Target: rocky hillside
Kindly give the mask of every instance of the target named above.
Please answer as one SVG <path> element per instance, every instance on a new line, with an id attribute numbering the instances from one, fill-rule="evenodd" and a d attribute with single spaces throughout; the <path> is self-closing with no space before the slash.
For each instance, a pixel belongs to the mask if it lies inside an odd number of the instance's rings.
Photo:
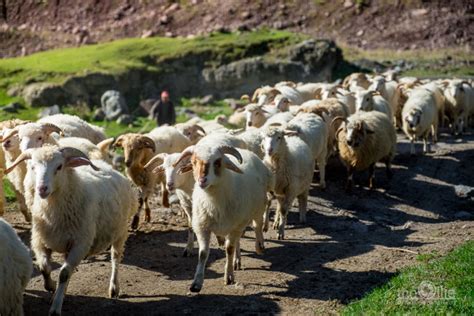
<path id="1" fill-rule="evenodd" d="M 58 47 L 67 47 L 131 37 L 147 37 L 158 35 L 172 37 L 201 35 L 217 30 L 245 30 L 263 27 L 301 32 L 312 37 L 332 38 L 341 43 L 364 48 L 385 48 L 396 49 L 464 47 L 471 48 L 474 34 L 474 2 L 469 0 L 444 1 L 440 0 L 336 0 L 332 1 L 320 0 L 257 0 L 183 0 L 179 1 L 163 0 L 112 0 L 108 1 L 86 0 L 0 0 L 0 57 L 23 55 Z"/>

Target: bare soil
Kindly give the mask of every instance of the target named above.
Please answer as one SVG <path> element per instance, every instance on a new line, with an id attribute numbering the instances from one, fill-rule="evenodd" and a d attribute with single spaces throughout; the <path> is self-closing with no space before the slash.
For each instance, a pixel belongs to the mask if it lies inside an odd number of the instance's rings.
<path id="1" fill-rule="evenodd" d="M 67 47 L 122 38 L 159 35 L 164 36 L 182 36 L 206 34 L 218 30 L 245 30 L 261 27 L 268 27 L 306 33 L 316 37 L 331 38 L 343 43 L 364 48 L 412 49 L 416 48 L 435 49 L 460 46 L 471 49 L 474 38 L 474 2 L 467 0 L 444 1 L 402 0 L 381 1 L 361 0 L 314 1 L 300 0 L 231 0 L 221 1 L 197 0 L 181 1 L 159 0 L 150 1 L 136 0 L 114 0 L 108 1 L 86 0 L 81 1 L 71 0 L 39 1 L 35 0 L 0 0 L 0 57 L 17 56 L 59 47 Z"/>
<path id="2" fill-rule="evenodd" d="M 359 184 L 350 196 L 343 191 L 345 171 L 337 161 L 328 168 L 327 190 L 322 192 L 317 185 L 311 190 L 307 225 L 299 225 L 296 208 L 289 215 L 286 241 L 277 241 L 274 230 L 266 233 L 266 250 L 263 256 L 256 255 L 254 249 L 254 233 L 249 229 L 242 240 L 242 270 L 236 272 L 236 285 L 223 285 L 224 252 L 213 242 L 202 292 L 196 296 L 188 292 L 197 262 L 197 249 L 189 259 L 181 256 L 186 238 L 184 219 L 169 210 L 154 207 L 151 224 L 143 223 L 138 232 L 132 232 L 127 243 L 125 257 L 120 267 L 121 299 L 108 299 L 107 294 L 110 272 L 109 254 L 103 254 L 83 261 L 71 279 L 63 308 L 64 315 L 147 315 L 170 314 L 271 314 L 280 313 L 297 315 L 337 313 L 348 302 L 361 297 L 372 289 L 385 283 L 402 268 L 419 263 L 416 253 L 436 253 L 443 255 L 467 240 L 474 239 L 474 202 L 457 197 L 453 187 L 460 184 L 474 186 L 474 135 L 470 133 L 458 139 L 444 133 L 430 155 L 410 157 L 408 142 L 401 136 L 394 164 L 395 175 L 391 183 L 386 179 L 383 165 L 376 170 L 377 190 L 369 191 L 366 187 L 366 173 L 355 178 Z M 52 295 L 44 290 L 41 274 L 36 269 L 25 295 L 25 315 L 46 315 L 49 308 Z M 12 223 L 24 241 L 29 245 L 30 229 L 18 212 L 7 212 L 6 219 Z M 62 257 L 55 255 L 53 278 L 57 278 Z M 458 219 L 460 211 L 467 212 L 467 219 Z"/>

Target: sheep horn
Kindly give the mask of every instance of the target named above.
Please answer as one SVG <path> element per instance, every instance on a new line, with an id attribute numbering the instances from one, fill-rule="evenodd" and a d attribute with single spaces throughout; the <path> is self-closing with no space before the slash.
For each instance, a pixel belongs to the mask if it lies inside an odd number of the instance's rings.
<path id="1" fill-rule="evenodd" d="M 202 131 L 203 135 L 206 135 L 206 132 L 200 125 L 196 124 L 195 126 L 198 131 Z"/>
<path id="2" fill-rule="evenodd" d="M 331 127 L 335 125 L 335 124 L 338 120 L 342 120 L 343 122 L 347 122 L 347 118 L 345 118 L 341 116 L 338 116 L 334 118 L 331 122 Z"/>
<path id="3" fill-rule="evenodd" d="M 164 160 L 166 155 L 165 153 L 161 153 L 156 155 L 149 160 L 144 167 L 145 170 L 151 166 L 155 166 L 157 162 L 161 162 L 161 164 Z"/>
<path id="4" fill-rule="evenodd" d="M 22 162 L 26 160 L 31 159 L 31 150 L 27 150 L 23 152 L 22 152 L 13 163 L 13 164 L 8 167 L 8 168 L 4 170 L 4 173 L 5 175 L 9 173 L 18 165 Z"/>
<path id="5" fill-rule="evenodd" d="M 257 98 L 259 95 L 262 89 L 261 88 L 257 88 L 254 92 L 254 93 L 251 99 L 252 102 L 256 102 Z"/>
<path id="6" fill-rule="evenodd" d="M 18 128 L 14 128 L 12 129 L 5 135 L 1 137 L 0 138 L 0 142 L 3 142 L 7 140 L 13 136 L 17 134 L 18 134 L 19 131 Z"/>
<path id="7" fill-rule="evenodd" d="M 90 165 L 95 171 L 101 170 L 93 164 L 85 153 L 78 149 L 71 147 L 66 147 L 59 149 L 59 150 L 66 161 L 67 162 L 75 158 L 79 158 L 84 162 L 86 162 L 82 164 L 86 164 Z"/>
<path id="8" fill-rule="evenodd" d="M 58 133 L 60 136 L 64 136 L 64 133 L 62 129 L 55 125 L 51 123 L 42 123 L 41 126 L 42 130 L 48 135 L 54 132 Z"/>
<path id="9" fill-rule="evenodd" d="M 178 159 L 173 165 L 173 167 L 175 167 L 183 160 L 188 157 L 192 155 L 194 151 L 194 145 L 192 145 L 183 150 L 183 151 Z"/>
<path id="10" fill-rule="evenodd" d="M 109 138 L 100 142 L 96 145 L 101 152 L 106 152 L 110 147 L 115 140 L 114 138 Z"/>
<path id="11" fill-rule="evenodd" d="M 464 84 L 469 85 L 467 86 L 471 86 L 471 83 L 465 80 L 463 80 L 462 82 L 461 80 L 461 85 Z"/>
<path id="12" fill-rule="evenodd" d="M 142 136 L 142 139 L 141 139 L 145 146 L 144 148 L 148 148 L 152 149 L 153 152 L 157 151 L 156 150 L 155 142 L 149 137 L 147 136 Z"/>
<path id="13" fill-rule="evenodd" d="M 228 154 L 233 156 L 238 160 L 241 165 L 243 161 L 243 159 L 240 153 L 234 147 L 228 146 L 221 146 L 220 148 L 219 146 L 219 150 L 224 156 L 224 154 Z"/>

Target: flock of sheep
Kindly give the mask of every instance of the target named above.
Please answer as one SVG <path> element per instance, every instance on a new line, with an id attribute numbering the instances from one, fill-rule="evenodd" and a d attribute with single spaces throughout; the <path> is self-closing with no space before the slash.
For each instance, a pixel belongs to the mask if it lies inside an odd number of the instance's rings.
<path id="1" fill-rule="evenodd" d="M 255 247 L 258 255 L 264 252 L 264 234 L 269 228 L 271 200 L 276 198 L 277 206 L 273 224 L 278 239 L 284 239 L 287 215 L 294 201 L 298 200 L 300 223 L 306 222 L 307 201 L 316 163 L 319 174 L 321 190 L 326 187 L 325 174 L 326 163 L 331 156 L 338 156 L 347 169 L 347 190 L 351 190 L 353 173 L 369 169 L 369 187 L 374 188 L 374 165 L 380 161 L 385 163 L 388 177 L 392 176 L 391 163 L 396 151 L 396 128 L 402 129 L 412 142 L 411 153 L 415 154 L 414 140 L 423 139 L 423 152 L 429 151 L 427 140 L 430 134 L 434 143 L 437 139 L 438 126 L 449 126 L 453 133 L 462 133 L 474 119 L 474 90 L 471 82 L 460 80 L 421 80 L 409 77 L 395 78 L 393 74 L 373 75 L 353 73 L 340 84 L 283 82 L 257 89 L 251 97 L 243 96 L 250 103 L 235 112 L 231 117 L 208 121 L 194 118 L 185 123 L 156 128 L 147 134 L 127 133 L 113 139 L 106 139 L 103 130 L 71 115 L 58 114 L 32 122 L 13 120 L 0 122 L 0 176 L 5 175 L 14 187 L 20 210 L 28 222 L 32 222 L 31 247 L 46 290 L 54 293 L 50 314 L 60 314 L 69 279 L 83 258 L 111 249 L 112 269 L 109 290 L 110 297 L 118 297 L 120 292 L 118 270 L 130 228 L 138 230 L 141 210 L 145 210 L 145 222 L 151 220 L 150 197 L 159 184 L 162 205 L 168 208 L 174 194 L 189 223 L 188 240 L 183 255 L 188 256 L 193 250 L 195 235 L 199 246 L 199 257 L 195 275 L 190 290 L 198 293 L 203 285 L 206 262 L 208 258 L 211 232 L 226 252 L 224 283 L 234 283 L 234 270 L 241 267 L 240 237 L 251 223 L 255 232 Z M 0 315 L 22 315 L 23 293 L 32 274 L 32 260 L 28 249 L 5 220 L 0 220 Z M 56 284 L 51 278 L 51 252 L 63 253 L 65 259 Z M 127 178 L 113 167 L 112 152 L 121 147 L 125 160 Z M 0 185 L 0 215 L 3 214 L 3 190 Z"/>

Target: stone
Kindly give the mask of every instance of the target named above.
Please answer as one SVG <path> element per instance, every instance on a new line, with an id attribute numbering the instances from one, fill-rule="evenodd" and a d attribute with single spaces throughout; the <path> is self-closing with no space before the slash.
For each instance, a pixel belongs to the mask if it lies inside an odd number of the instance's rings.
<path id="1" fill-rule="evenodd" d="M 47 106 L 51 106 L 56 104 L 61 105 L 66 105 L 66 97 L 65 92 L 61 86 L 57 84 L 49 83 L 33 83 L 25 87 L 22 92 L 22 97 L 25 99 L 26 103 L 34 107 Z"/>
<path id="2" fill-rule="evenodd" d="M 454 187 L 455 193 L 456 195 L 461 198 L 465 198 L 474 197 L 474 187 L 472 187 L 464 185 L 457 185 Z"/>
<path id="3" fill-rule="evenodd" d="M 118 119 L 121 115 L 129 113 L 128 107 L 126 103 L 125 99 L 119 91 L 113 90 L 109 90 L 104 93 L 101 98 L 101 106 L 107 120 L 114 120 Z"/>
<path id="4" fill-rule="evenodd" d="M 124 125 L 128 125 L 133 123 L 134 119 L 134 117 L 128 114 L 123 114 L 119 116 L 116 122 L 119 124 Z"/>
<path id="5" fill-rule="evenodd" d="M 42 110 L 38 115 L 38 118 L 41 118 L 56 114 L 60 114 L 61 112 L 60 107 L 57 105 L 52 105 L 54 106 L 47 107 Z"/>
<path id="6" fill-rule="evenodd" d="M 212 103 L 213 101 L 214 103 L 214 96 L 212 94 L 204 96 L 200 99 L 199 100 L 199 104 L 202 105 L 208 105 Z"/>

